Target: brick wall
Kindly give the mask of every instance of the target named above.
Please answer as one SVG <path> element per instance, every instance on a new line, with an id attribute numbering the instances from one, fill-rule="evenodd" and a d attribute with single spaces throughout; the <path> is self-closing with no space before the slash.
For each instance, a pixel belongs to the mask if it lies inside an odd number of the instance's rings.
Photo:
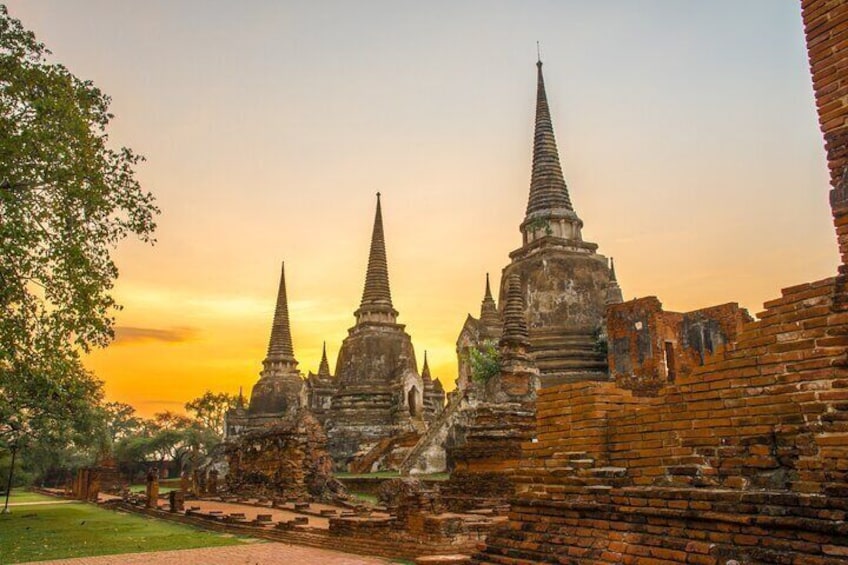
<path id="1" fill-rule="evenodd" d="M 631 341 L 618 349 L 622 363 L 613 363 L 613 370 L 623 376 L 617 383 L 569 384 L 540 391 L 538 409 L 538 443 L 525 443 L 517 496 L 511 507 L 509 528 L 488 537 L 486 548 L 474 557 L 477 563 L 517 564 L 540 563 L 578 564 L 683 563 L 710 565 L 761 563 L 834 565 L 848 562 L 848 298 L 848 175 L 843 174 L 848 160 L 848 3 L 843 0 L 802 0 L 802 8 L 814 86 L 832 181 L 831 201 L 842 261 L 838 276 L 784 289 L 780 298 L 767 302 L 757 321 L 742 321 L 720 350 L 688 366 L 673 383 L 663 382 L 656 342 L 683 335 L 674 328 L 687 323 L 678 315 L 663 313 L 656 298 L 621 306 L 621 324 L 643 323 L 647 343 L 641 349 L 628 324 L 609 332 L 613 358 L 616 339 L 627 336 Z"/>
<path id="2" fill-rule="evenodd" d="M 695 368 L 722 356 L 727 344 L 735 340 L 743 324 L 752 320 L 749 314 L 734 302 L 684 313 L 668 312 L 663 310 L 660 301 L 655 297 L 647 297 L 608 307 L 606 318 L 609 347 L 609 360 L 610 372 L 620 387 L 645 395 L 654 395 L 669 382 L 674 382 L 679 376 L 691 374 Z"/>
<path id="3" fill-rule="evenodd" d="M 512 507 L 510 529 L 489 539 L 487 550 L 476 557 L 482 563 L 536 563 L 558 558 L 564 563 L 639 563 L 641 558 L 653 563 L 785 563 L 836 564 L 848 557 L 848 402 L 848 313 L 843 306 L 846 292 L 836 277 L 785 289 L 781 298 L 769 302 L 759 321 L 745 323 L 734 342 L 652 396 L 639 396 L 613 383 L 573 383 L 541 390 L 538 399 L 537 442 L 524 443 L 517 498 Z"/>
<path id="4" fill-rule="evenodd" d="M 832 186 L 836 186 L 848 161 L 848 69 L 848 4 L 842 0 L 801 0 L 802 13 L 820 126 L 824 137 L 831 177 Z"/>

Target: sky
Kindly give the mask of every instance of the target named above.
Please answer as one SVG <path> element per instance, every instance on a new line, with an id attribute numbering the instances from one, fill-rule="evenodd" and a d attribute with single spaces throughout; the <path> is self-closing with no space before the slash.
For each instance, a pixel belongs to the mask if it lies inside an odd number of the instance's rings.
<path id="1" fill-rule="evenodd" d="M 656 295 L 668 310 L 683 311 L 734 301 L 755 313 L 783 287 L 835 275 L 837 252 L 827 201 L 828 179 L 804 44 L 799 2 L 789 0 L 633 1 L 373 1 L 367 2 L 14 0 L 6 5 L 76 76 L 90 80 L 112 97 L 110 139 L 117 146 L 128 146 L 148 158 L 136 173 L 162 209 L 155 247 L 127 240 L 114 251 L 120 272 L 114 294 L 124 308 L 117 315 L 116 342 L 85 360 L 104 382 L 107 399 L 133 404 L 141 415 L 177 409 L 206 390 L 247 393 L 258 378 L 269 338 L 281 261 L 285 261 L 294 349 L 302 371 L 316 371 L 325 340 L 331 368 L 361 299 L 376 193 L 381 191 L 392 297 L 421 363 L 426 349 L 432 371 L 451 390 L 456 376 L 455 342 L 467 313 L 478 314 L 487 271 L 497 286 L 509 252 L 517 248 L 529 189 L 536 79 L 536 41 L 540 42 L 548 96 L 564 171 L 574 208 L 584 222 L 583 239 L 599 244 L 599 253 L 613 257 L 625 299 Z"/>

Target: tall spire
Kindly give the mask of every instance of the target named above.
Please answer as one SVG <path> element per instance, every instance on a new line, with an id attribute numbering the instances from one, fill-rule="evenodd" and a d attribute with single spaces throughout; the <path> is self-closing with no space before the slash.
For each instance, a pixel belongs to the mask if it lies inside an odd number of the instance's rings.
<path id="1" fill-rule="evenodd" d="M 323 344 L 322 358 L 319 365 L 318 374 L 320 376 L 329 376 L 330 374 L 329 366 L 327 358 L 326 347 L 326 340 Z"/>
<path id="2" fill-rule="evenodd" d="M 542 69 L 542 63 L 540 59 L 537 63 L 537 95 L 532 173 L 530 193 L 527 209 L 528 216 L 534 212 L 543 212 L 558 208 L 563 209 L 573 210 L 560 162 L 547 99 Z"/>
<path id="3" fill-rule="evenodd" d="M 358 322 L 365 321 L 380 321 L 394 323 L 398 313 L 393 309 L 390 289 L 381 208 L 380 193 L 377 192 L 377 202 L 364 290 L 360 307 L 356 314 Z"/>
<path id="4" fill-rule="evenodd" d="M 623 296 L 622 291 L 617 281 L 614 264 L 614 260 L 610 257 L 610 276 L 606 291 L 606 299 L 605 303 L 608 305 L 615 304 L 619 304 L 623 302 Z"/>
<path id="5" fill-rule="evenodd" d="M 574 242 L 582 242 L 581 228 L 583 224 L 574 211 L 562 171 L 549 108 L 546 93 L 541 60 L 537 60 L 537 93 L 533 157 L 530 191 L 525 218 L 521 225 L 525 245 L 547 236 Z"/>
<path id="6" fill-rule="evenodd" d="M 270 339 L 268 348 L 266 361 L 282 361 L 293 362 L 296 366 L 293 349 L 290 327 L 285 279 L 285 266 L 283 261 L 281 269 L 280 280 L 275 311 Z"/>
<path id="7" fill-rule="evenodd" d="M 425 349 L 424 356 L 424 360 L 421 374 L 422 378 L 425 382 L 431 380 L 431 376 L 430 369 L 428 363 L 427 351 Z"/>
<path id="8" fill-rule="evenodd" d="M 487 271 L 486 276 L 486 283 L 484 297 L 484 302 L 489 301 L 494 302 L 491 291 L 489 274 Z"/>
<path id="9" fill-rule="evenodd" d="M 486 284 L 484 296 L 481 306 L 480 320 L 486 328 L 500 326 L 500 316 L 491 292 L 489 277 L 488 272 L 486 275 Z"/>

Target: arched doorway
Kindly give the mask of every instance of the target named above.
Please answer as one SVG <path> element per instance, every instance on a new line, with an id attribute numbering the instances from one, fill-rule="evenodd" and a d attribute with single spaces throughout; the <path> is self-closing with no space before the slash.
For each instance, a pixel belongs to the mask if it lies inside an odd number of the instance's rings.
<path id="1" fill-rule="evenodd" d="M 407 401 L 409 412 L 411 416 L 416 417 L 421 414 L 421 403 L 420 394 L 416 386 L 412 386 L 409 390 L 407 394 Z"/>

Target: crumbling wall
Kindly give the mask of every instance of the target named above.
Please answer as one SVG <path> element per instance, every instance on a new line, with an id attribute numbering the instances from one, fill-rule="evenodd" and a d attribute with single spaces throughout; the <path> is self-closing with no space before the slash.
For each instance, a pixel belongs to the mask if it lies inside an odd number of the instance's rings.
<path id="1" fill-rule="evenodd" d="M 640 557 L 671 563 L 725 563 L 733 558 L 741 563 L 836 563 L 848 555 L 848 353 L 848 311 L 844 308 L 845 288 L 838 277 L 784 289 L 782 298 L 769 302 L 759 321 L 745 323 L 735 342 L 727 343 L 724 352 L 662 387 L 655 397 L 639 396 L 612 383 L 574 383 L 539 391 L 537 443 L 526 443 L 517 486 L 520 496 L 513 504 L 510 530 L 490 537 L 486 552 L 477 556 L 480 563 L 494 563 L 504 555 L 533 562 L 547 562 L 554 556 L 568 556 L 565 563 L 629 563 Z"/>
<path id="2" fill-rule="evenodd" d="M 272 497 L 285 497 L 331 499 L 344 493 L 344 488 L 332 476 L 332 461 L 326 450 L 326 435 L 317 420 L 306 410 L 301 410 L 295 418 L 272 428 L 251 432 L 243 436 L 236 442 L 227 447 L 226 453 L 229 469 L 226 480 L 229 489 L 234 492 Z"/>
<path id="3" fill-rule="evenodd" d="M 665 384 L 674 382 L 680 375 L 690 375 L 694 369 L 721 357 L 727 345 L 735 340 L 743 325 L 752 319 L 745 309 L 741 309 L 736 303 L 723 304 L 686 313 L 666 312 L 657 297 L 648 297 L 610 306 L 606 312 L 610 371 L 620 387 L 645 395 L 656 395 Z"/>

